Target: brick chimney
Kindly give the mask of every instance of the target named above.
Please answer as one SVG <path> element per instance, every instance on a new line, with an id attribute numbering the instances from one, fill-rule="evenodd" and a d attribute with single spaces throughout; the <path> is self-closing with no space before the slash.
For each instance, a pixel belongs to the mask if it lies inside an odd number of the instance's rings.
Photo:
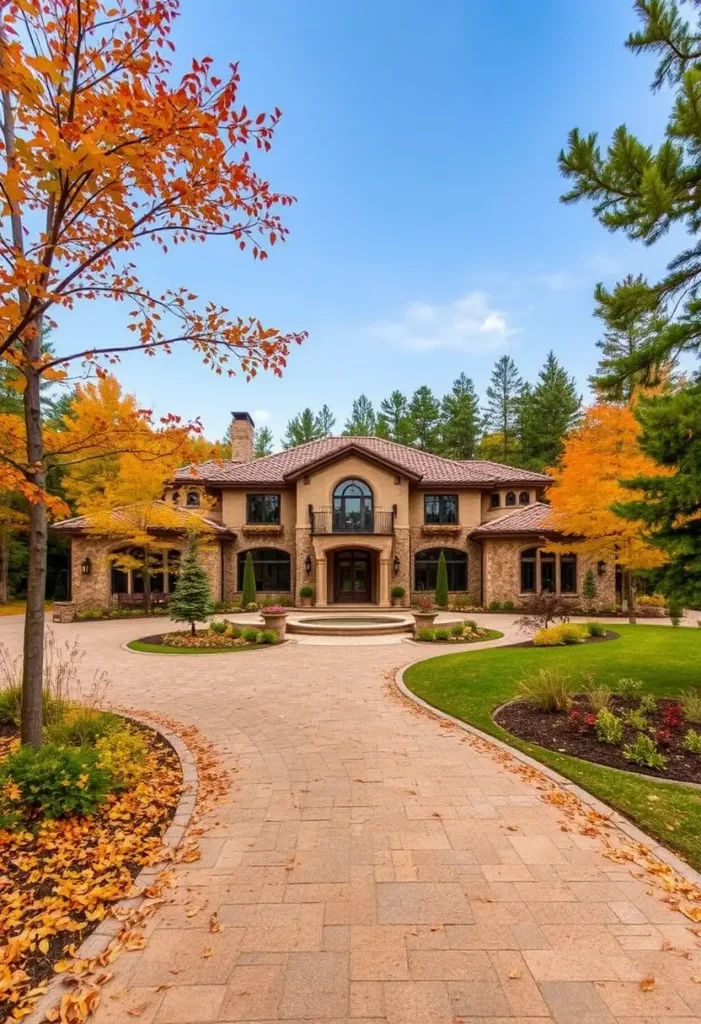
<path id="1" fill-rule="evenodd" d="M 232 412 L 231 436 L 232 454 L 232 460 L 240 462 L 247 462 L 253 460 L 254 440 L 254 422 L 248 412 Z"/>

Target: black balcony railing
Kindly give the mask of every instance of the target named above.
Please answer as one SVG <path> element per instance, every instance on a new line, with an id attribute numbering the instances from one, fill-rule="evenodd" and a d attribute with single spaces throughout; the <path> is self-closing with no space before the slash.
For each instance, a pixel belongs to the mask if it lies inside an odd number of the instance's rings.
<path id="1" fill-rule="evenodd" d="M 316 511 L 310 510 L 312 534 L 355 534 L 359 533 L 370 534 L 392 534 L 394 527 L 394 512 L 366 510 L 357 513 L 334 511 Z"/>

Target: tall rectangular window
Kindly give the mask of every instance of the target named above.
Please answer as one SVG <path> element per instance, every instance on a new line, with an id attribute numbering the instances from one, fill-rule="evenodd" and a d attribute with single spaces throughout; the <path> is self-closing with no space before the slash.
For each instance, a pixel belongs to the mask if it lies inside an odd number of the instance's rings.
<path id="1" fill-rule="evenodd" d="M 541 591 L 548 593 L 555 593 L 556 587 L 556 559 L 554 554 L 545 553 L 541 553 L 540 563 L 541 571 Z"/>
<path id="2" fill-rule="evenodd" d="M 458 497 L 454 494 L 428 495 L 424 495 L 424 524 L 436 524 L 453 525 L 458 523 Z"/>
<path id="3" fill-rule="evenodd" d="M 280 525 L 280 508 L 281 502 L 279 494 L 248 494 L 247 499 L 247 523 L 253 525 Z"/>
<path id="4" fill-rule="evenodd" d="M 536 589 L 536 566 L 537 550 L 534 548 L 522 552 L 520 560 L 520 592 L 524 594 L 534 593 Z"/>
<path id="5" fill-rule="evenodd" d="M 577 559 L 575 554 L 566 554 L 561 556 L 560 563 L 560 585 L 562 594 L 575 594 L 577 591 Z"/>

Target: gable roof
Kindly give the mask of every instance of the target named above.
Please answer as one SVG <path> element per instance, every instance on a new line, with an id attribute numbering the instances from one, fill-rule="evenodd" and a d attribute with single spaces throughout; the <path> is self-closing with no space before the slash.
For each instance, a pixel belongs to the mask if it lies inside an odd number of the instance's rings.
<path id="1" fill-rule="evenodd" d="M 549 484 L 552 479 L 546 475 L 482 460 L 451 460 L 377 437 L 344 436 L 324 438 L 247 462 L 220 461 L 185 467 L 177 471 L 174 478 L 175 483 L 195 482 L 224 486 L 234 486 L 273 484 L 283 486 L 291 482 L 298 476 L 322 464 L 347 454 L 357 454 L 385 464 L 396 473 L 402 473 L 424 486 L 457 484 L 468 487 Z"/>
<path id="2" fill-rule="evenodd" d="M 555 531 L 550 523 L 551 507 L 543 502 L 536 502 L 532 504 L 483 524 L 471 532 L 470 537 L 500 537 L 527 534 L 553 534 Z"/>
<path id="3" fill-rule="evenodd" d="M 157 533 L 166 532 L 177 532 L 187 529 L 194 517 L 205 523 L 212 532 L 217 535 L 232 536 L 232 531 L 224 525 L 206 516 L 201 516 L 198 512 L 167 503 L 159 500 L 151 503 L 160 506 L 167 506 L 169 512 L 174 513 L 182 520 L 182 525 L 178 527 L 174 526 L 169 528 L 159 527 L 154 528 L 153 532 Z M 91 516 L 87 514 L 67 519 L 53 524 L 52 529 L 68 533 L 82 533 L 91 531 Z M 113 512 L 114 517 L 119 520 L 124 509 L 116 508 Z"/>

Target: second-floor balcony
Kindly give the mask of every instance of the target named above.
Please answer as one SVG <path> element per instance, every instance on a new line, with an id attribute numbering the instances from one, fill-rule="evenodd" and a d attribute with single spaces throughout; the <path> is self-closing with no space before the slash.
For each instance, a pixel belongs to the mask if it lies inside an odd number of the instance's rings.
<path id="1" fill-rule="evenodd" d="M 346 510 L 322 511 L 316 511 L 310 508 L 311 530 L 312 534 L 392 534 L 394 530 L 394 513 L 390 511 L 381 511 L 367 508 L 356 511 Z"/>

